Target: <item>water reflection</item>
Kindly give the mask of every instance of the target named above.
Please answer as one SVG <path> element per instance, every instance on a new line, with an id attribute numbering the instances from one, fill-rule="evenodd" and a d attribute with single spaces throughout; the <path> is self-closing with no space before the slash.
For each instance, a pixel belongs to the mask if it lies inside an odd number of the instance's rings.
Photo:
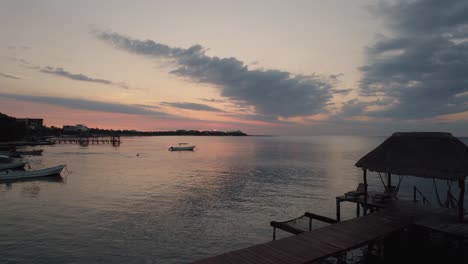
<path id="1" fill-rule="evenodd" d="M 63 177 L 59 174 L 55 175 L 53 175 L 45 177 L 35 178 L 16 179 L 14 180 L 0 180 L 0 185 L 2 185 L 6 186 L 6 188 L 10 189 L 15 183 L 15 185 L 19 185 L 28 182 L 42 182 L 61 183 L 65 183 L 65 181 Z"/>
<path id="2" fill-rule="evenodd" d="M 39 195 L 40 191 L 40 187 L 38 186 L 35 185 L 31 186 L 26 186 L 22 188 L 21 195 L 24 197 L 35 198 Z"/>

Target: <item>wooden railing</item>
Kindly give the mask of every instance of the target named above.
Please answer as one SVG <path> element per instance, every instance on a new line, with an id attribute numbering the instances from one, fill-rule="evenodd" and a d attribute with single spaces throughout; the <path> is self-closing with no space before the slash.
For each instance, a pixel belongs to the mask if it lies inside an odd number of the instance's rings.
<path id="1" fill-rule="evenodd" d="M 423 203 L 423 204 L 427 204 L 430 205 L 429 201 L 423 194 L 416 186 L 413 186 L 413 201 L 415 202 L 419 201 L 417 199 L 417 194 L 419 194 L 422 199 Z"/>
<path id="2" fill-rule="evenodd" d="M 288 224 L 289 223 L 291 222 L 299 219 L 305 217 L 309 218 L 308 231 L 312 231 L 312 220 L 317 220 L 326 223 L 330 224 L 334 224 L 338 222 L 336 219 L 334 219 L 327 217 L 307 212 L 306 212 L 301 216 L 296 218 L 281 222 L 273 221 L 272 220 L 270 224 L 273 228 L 273 240 L 276 240 L 276 230 L 277 228 L 282 230 L 296 235 L 305 232 L 306 230 L 299 229 Z"/>

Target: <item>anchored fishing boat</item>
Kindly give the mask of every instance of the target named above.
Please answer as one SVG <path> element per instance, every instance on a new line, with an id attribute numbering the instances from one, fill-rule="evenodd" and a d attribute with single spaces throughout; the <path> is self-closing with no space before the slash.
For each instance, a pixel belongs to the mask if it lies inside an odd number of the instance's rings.
<path id="1" fill-rule="evenodd" d="M 10 157 L 11 156 L 5 155 L 0 154 L 0 162 L 8 162 L 12 160 Z"/>
<path id="2" fill-rule="evenodd" d="M 0 151 L 0 156 L 6 156 L 10 158 L 19 158 L 21 157 L 20 154 L 19 154 L 14 151 Z"/>
<path id="3" fill-rule="evenodd" d="M 0 181 L 11 180 L 15 180 L 32 178 L 45 177 L 50 176 L 59 175 L 65 166 L 66 165 L 60 165 L 56 166 L 43 169 L 27 171 L 13 171 L 9 170 L 0 172 Z"/>
<path id="4" fill-rule="evenodd" d="M 26 162 L 12 162 L 14 163 L 10 163 L 0 164 L 0 171 L 12 169 L 20 169 L 24 168 L 24 166 L 28 163 Z"/>
<path id="5" fill-rule="evenodd" d="M 189 143 L 178 143 L 178 146 L 172 146 L 167 150 L 172 151 L 193 151 L 195 147 L 194 145 L 189 145 Z"/>
<path id="6" fill-rule="evenodd" d="M 14 152 L 20 155 L 41 155 L 43 151 L 43 149 L 33 149 L 33 150 L 17 151 Z"/>

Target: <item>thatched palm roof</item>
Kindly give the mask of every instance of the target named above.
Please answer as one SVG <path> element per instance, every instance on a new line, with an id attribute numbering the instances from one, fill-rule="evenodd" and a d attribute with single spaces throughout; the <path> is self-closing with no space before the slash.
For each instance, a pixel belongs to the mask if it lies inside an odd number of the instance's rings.
<path id="1" fill-rule="evenodd" d="M 393 134 L 390 138 L 386 139 L 383 143 L 359 160 L 355 165 L 359 167 L 378 172 L 388 172 L 392 174 L 404 175 L 455 180 L 468 176 L 468 147 L 458 139 L 449 133 L 431 132 L 417 132 L 405 133 L 399 132 Z"/>

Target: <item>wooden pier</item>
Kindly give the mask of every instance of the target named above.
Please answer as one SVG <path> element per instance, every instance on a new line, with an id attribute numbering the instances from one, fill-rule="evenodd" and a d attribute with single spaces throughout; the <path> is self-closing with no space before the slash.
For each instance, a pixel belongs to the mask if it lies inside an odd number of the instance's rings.
<path id="1" fill-rule="evenodd" d="M 457 210 L 431 207 L 410 201 L 391 201 L 383 210 L 361 217 L 341 222 L 286 238 L 281 239 L 212 257 L 193 262 L 199 264 L 232 263 L 310 263 L 325 259 L 332 256 L 336 256 L 351 250 L 376 243 L 393 234 L 397 233 L 410 226 L 418 226 L 441 232 L 447 232 L 451 234 L 468 238 L 468 225 L 457 222 Z"/>
<path id="2" fill-rule="evenodd" d="M 97 144 L 111 144 L 114 146 L 118 146 L 122 143 L 121 142 L 120 136 L 109 136 L 105 137 L 101 136 L 88 136 L 84 137 L 63 137 L 51 138 L 53 139 L 49 140 L 55 144 L 78 144 L 82 145 Z"/>

